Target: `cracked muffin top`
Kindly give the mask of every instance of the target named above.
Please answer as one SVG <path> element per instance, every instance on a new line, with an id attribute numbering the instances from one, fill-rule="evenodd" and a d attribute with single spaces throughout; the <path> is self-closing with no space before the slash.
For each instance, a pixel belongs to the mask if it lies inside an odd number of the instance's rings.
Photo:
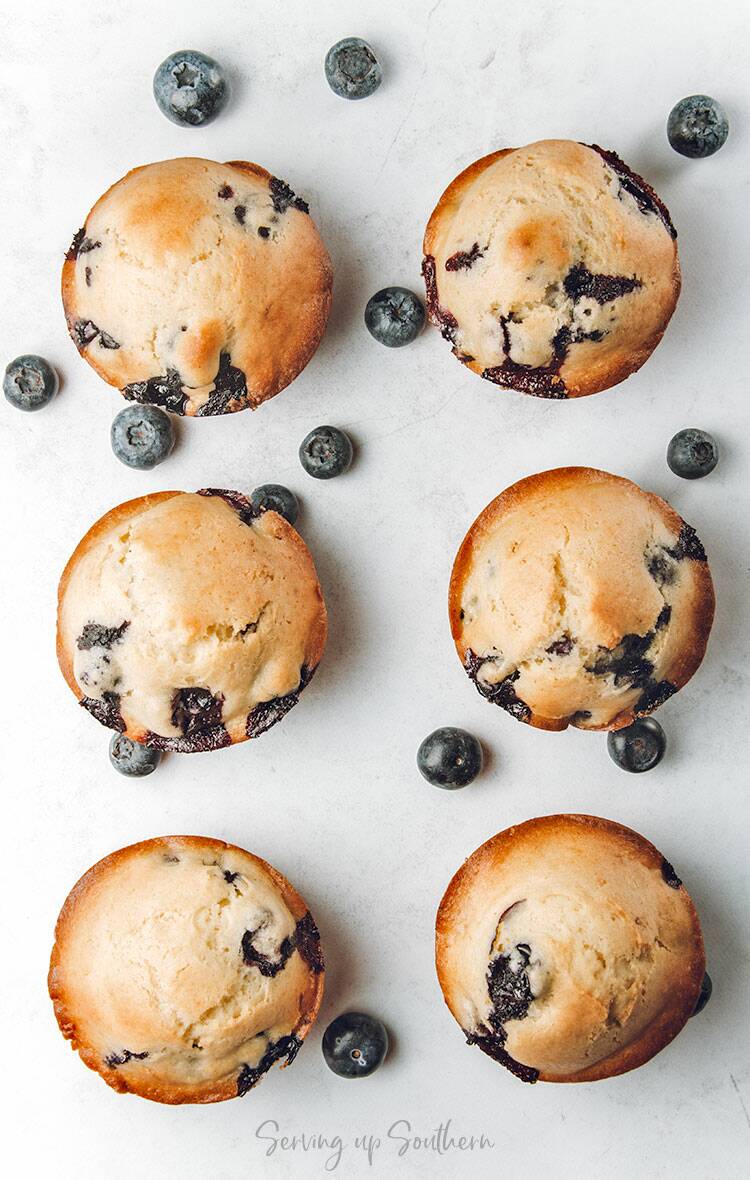
<path id="1" fill-rule="evenodd" d="M 80 353 L 108 383 L 118 387 L 128 399 L 159 405 L 177 414 L 210 416 L 258 406 L 288 385 L 310 361 L 324 333 L 331 300 L 332 274 L 329 257 L 304 201 L 285 183 L 253 163 L 221 163 L 195 158 L 180 158 L 135 168 L 106 192 L 93 207 L 67 252 L 62 275 L 62 295 L 69 331 Z"/>
<path id="2" fill-rule="evenodd" d="M 145 496 L 113 508 L 90 529 L 75 550 L 60 580 L 58 615 L 58 658 L 65 678 L 83 706 L 100 722 L 147 746 L 180 752 L 211 750 L 259 735 L 289 712 L 310 679 L 322 655 L 326 636 L 326 612 L 312 557 L 297 532 L 278 513 L 256 509 L 240 493 L 208 489 L 198 493 L 164 492 Z"/>
<path id="3" fill-rule="evenodd" d="M 705 553 L 695 533 L 666 502 L 625 479 L 591 468 L 561 468 L 530 476 L 511 486 L 487 506 L 471 527 L 455 559 L 449 593 L 450 623 L 458 655 L 480 693 L 518 719 L 543 729 L 560 730 L 570 724 L 585 729 L 618 729 L 651 712 L 687 682 L 703 659 L 713 617 L 714 595 Z"/>
<path id="4" fill-rule="evenodd" d="M 690 898 L 669 862 L 642 836 L 612 821 L 584 815 L 557 815 L 530 820 L 494 836 L 471 855 L 454 876 L 439 907 L 436 929 L 436 965 L 445 1000 L 468 1040 L 524 1081 L 592 1082 L 642 1065 L 676 1036 L 695 1009 L 706 965 L 699 921 Z"/>
<path id="5" fill-rule="evenodd" d="M 449 340 L 458 359 L 489 381 L 541 397 L 561 399 L 595 393 L 617 384 L 639 368 L 657 345 L 674 310 L 681 286 L 675 231 L 667 210 L 650 186 L 625 165 L 614 152 L 565 140 L 550 140 L 492 153 L 466 168 L 443 193 L 425 231 L 423 265 L 429 317 Z"/>
<path id="6" fill-rule="evenodd" d="M 112 1088 L 166 1103 L 213 1102 L 245 1094 L 278 1061 L 291 1064 L 315 1019 L 322 998 L 324 969 L 317 928 L 303 899 L 277 870 L 251 853 L 218 840 L 200 837 L 167 837 L 145 841 L 111 854 L 92 867 L 70 892 L 57 923 L 49 973 L 49 989 L 60 1029 L 87 1066 L 98 1072 Z"/>

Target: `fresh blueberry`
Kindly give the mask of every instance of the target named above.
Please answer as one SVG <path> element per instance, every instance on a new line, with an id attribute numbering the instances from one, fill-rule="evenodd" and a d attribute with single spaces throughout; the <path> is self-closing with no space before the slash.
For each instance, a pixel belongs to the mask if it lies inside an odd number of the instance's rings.
<path id="1" fill-rule="evenodd" d="M 5 397 L 14 407 L 26 411 L 35 411 L 47 405 L 57 393 L 59 386 L 59 380 L 56 372 L 44 358 L 36 355 L 23 355 L 10 362 L 5 371 L 3 386 Z"/>
<path id="2" fill-rule="evenodd" d="M 443 727 L 434 731 L 422 741 L 417 754 L 417 764 L 421 774 L 430 784 L 449 790 L 459 789 L 471 783 L 481 771 L 483 763 L 483 754 L 481 745 L 477 738 L 463 729 L 452 727 Z"/>
<path id="3" fill-rule="evenodd" d="M 424 324 L 425 312 L 422 302 L 414 293 L 404 287 L 386 287 L 371 297 L 366 306 L 364 316 L 366 326 L 375 340 L 388 347 L 398 347 L 411 343 L 419 334 Z"/>
<path id="4" fill-rule="evenodd" d="M 674 150 L 686 157 L 699 158 L 711 156 L 721 148 L 727 139 L 729 129 L 728 118 L 722 106 L 715 100 L 705 95 L 693 95 L 683 99 L 674 106 L 668 118 L 667 131 L 669 141 Z"/>
<path id="5" fill-rule="evenodd" d="M 607 740 L 608 751 L 612 759 L 620 768 L 633 773 L 640 773 L 653 769 L 661 760 L 666 750 L 666 737 L 664 731 L 658 721 L 651 717 L 646 717 L 637 720 L 629 726 L 609 733 Z"/>
<path id="6" fill-rule="evenodd" d="M 294 525 L 298 516 L 299 506 L 297 498 L 293 492 L 282 485 L 274 484 L 266 484 L 258 487 L 251 494 L 250 501 L 255 509 L 261 511 L 272 510 L 285 518 L 290 524 Z"/>
<path id="7" fill-rule="evenodd" d="M 360 38 L 350 37 L 339 41 L 329 49 L 325 59 L 325 76 L 331 88 L 338 96 L 348 99 L 362 99 L 372 94 L 379 86 L 382 80 L 382 72 L 380 64 L 371 47 Z"/>
<path id="8" fill-rule="evenodd" d="M 183 126 L 202 126 L 212 121 L 223 109 L 229 97 L 229 88 L 222 68 L 213 58 L 194 50 L 184 50 L 172 54 L 163 61 L 156 70 L 153 81 L 153 91 L 156 102 L 163 114 L 174 123 Z"/>
<path id="9" fill-rule="evenodd" d="M 129 467 L 141 469 L 150 469 L 166 459 L 174 445 L 174 430 L 171 417 L 159 407 L 146 404 L 132 404 L 122 409 L 113 420 L 110 433 L 112 449 L 117 458 Z"/>
<path id="10" fill-rule="evenodd" d="M 163 756 L 160 751 L 148 748 L 117 732 L 111 738 L 109 748 L 109 755 L 112 766 L 120 773 L 129 777 L 142 777 L 150 774 L 157 768 Z"/>
<path id="11" fill-rule="evenodd" d="M 388 1049 L 388 1036 L 386 1028 L 379 1019 L 359 1012 L 348 1012 L 337 1017 L 328 1026 L 323 1035 L 322 1048 L 325 1060 L 330 1069 L 340 1077 L 349 1078 L 367 1077 L 382 1064 Z"/>
<path id="12" fill-rule="evenodd" d="M 697 479 L 707 475 L 716 467 L 719 456 L 718 447 L 714 438 L 706 432 L 696 428 L 687 428 L 678 432 L 669 442 L 667 453 L 667 462 L 673 473 L 685 479 Z"/>
<path id="13" fill-rule="evenodd" d="M 350 439 L 343 431 L 331 426 L 320 426 L 311 431 L 304 439 L 299 449 L 300 462 L 307 473 L 317 479 L 329 479 L 346 472 L 351 464 L 353 456 L 353 447 Z"/>
<path id="14" fill-rule="evenodd" d="M 694 1016 L 700 1013 L 706 1006 L 711 998 L 713 987 L 710 975 L 706 972 L 703 978 L 699 995 L 694 1009 L 691 1015 Z"/>

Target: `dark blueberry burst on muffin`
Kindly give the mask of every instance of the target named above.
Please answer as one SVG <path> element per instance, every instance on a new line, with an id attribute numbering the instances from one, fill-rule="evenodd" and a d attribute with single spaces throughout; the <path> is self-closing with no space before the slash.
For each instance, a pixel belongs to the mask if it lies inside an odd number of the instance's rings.
<path id="1" fill-rule="evenodd" d="M 623 380 L 641 366 L 659 342 L 674 309 L 681 285 L 675 231 L 667 210 L 649 184 L 631 170 L 613 151 L 558 139 L 491 153 L 468 167 L 448 187 L 431 216 L 425 233 L 423 270 L 429 317 L 451 344 L 458 359 L 490 382 L 541 397 L 563 399 L 599 392 Z"/>

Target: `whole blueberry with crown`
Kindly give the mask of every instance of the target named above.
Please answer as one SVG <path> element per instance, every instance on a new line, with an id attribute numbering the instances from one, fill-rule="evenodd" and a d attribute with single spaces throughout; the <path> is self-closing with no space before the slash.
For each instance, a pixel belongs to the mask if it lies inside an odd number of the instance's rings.
<path id="1" fill-rule="evenodd" d="M 229 87 L 222 67 L 212 58 L 196 50 L 186 49 L 169 55 L 157 68 L 153 81 L 153 93 L 159 109 L 172 122 L 181 126 L 202 126 L 212 121 L 224 108 L 229 96 Z"/>
<path id="2" fill-rule="evenodd" d="M 680 100 L 673 108 L 668 118 L 667 131 L 669 142 L 673 149 L 682 155 L 691 158 L 705 158 L 714 154 L 725 144 L 729 131 L 729 123 L 726 113 L 720 103 L 708 96 L 701 94 L 695 94 Z"/>
<path id="3" fill-rule="evenodd" d="M 411 291 L 403 287 L 396 286 L 384 288 L 371 297 L 366 306 L 364 316 L 366 327 L 375 340 L 390 348 L 400 347 L 410 343 L 418 336 L 423 327 L 425 319 L 425 310 L 422 301 Z"/>
<path id="4" fill-rule="evenodd" d="M 44 407 L 53 399 L 59 389 L 59 380 L 57 374 L 50 364 L 43 357 L 33 354 L 18 356 L 6 366 L 3 384 L 3 389 L 6 400 L 16 408 L 25 411 L 35 411 Z"/>
<path id="5" fill-rule="evenodd" d="M 356 100 L 370 96 L 380 86 L 382 79 L 382 68 L 372 48 L 363 39 L 356 37 L 349 37 L 341 40 L 332 46 L 327 53 L 324 66 L 326 79 L 329 85 L 336 95 L 345 99 Z"/>

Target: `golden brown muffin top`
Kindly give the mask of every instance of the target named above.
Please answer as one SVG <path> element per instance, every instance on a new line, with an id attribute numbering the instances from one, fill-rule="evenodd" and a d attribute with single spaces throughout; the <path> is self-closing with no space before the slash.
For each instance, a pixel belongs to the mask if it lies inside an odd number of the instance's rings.
<path id="1" fill-rule="evenodd" d="M 580 815 L 558 815 L 527 821 L 495 836 L 470 856 L 453 878 L 438 910 L 436 947 L 437 971 L 448 1007 L 471 1041 L 526 1081 L 589 1081 L 626 1071 L 648 1060 L 676 1035 L 694 1010 L 706 965 L 698 919 L 690 898 L 670 865 L 641 835 L 611 821 Z"/>
<path id="2" fill-rule="evenodd" d="M 291 1062 L 315 1018 L 323 991 L 323 965 L 318 932 L 303 900 L 279 872 L 258 857 L 222 841 L 199 837 L 166 837 L 143 842 L 109 855 L 90 869 L 71 891 L 58 920 L 48 982 L 60 1028 L 87 1064 L 115 1089 L 170 1103 L 216 1101 L 240 1095 L 255 1085 L 276 1060 Z"/>
<path id="3" fill-rule="evenodd" d="M 713 588 L 704 550 L 695 533 L 666 502 L 625 479 L 590 468 L 560 468 L 531 476 L 515 483 L 487 506 L 469 530 L 454 563 L 449 598 L 451 628 L 459 657 L 481 693 L 519 719 L 541 728 L 564 729 L 569 723 L 585 729 L 616 729 L 651 711 L 686 683 L 702 661 L 713 616 Z"/>
<path id="4" fill-rule="evenodd" d="M 679 295 L 680 275 L 674 229 L 667 211 L 652 189 L 613 153 L 567 140 L 545 140 L 521 148 L 500 150 L 477 161 L 458 176 L 442 196 L 427 225 L 423 249 L 429 315 L 454 346 L 454 353 L 474 371 L 499 384 L 543 397 L 564 398 L 594 393 L 618 383 L 641 366 L 661 338 Z"/>
<path id="5" fill-rule="evenodd" d="M 59 584 L 58 653 L 65 680 L 96 719 L 149 746 L 186 752 L 221 747 L 261 733 L 287 712 L 311 677 L 321 657 L 326 638 L 326 611 L 311 555 L 296 530 L 274 511 L 257 513 L 240 493 L 209 490 L 200 493 L 164 492 L 130 501 L 110 511 L 88 531 L 71 558 Z"/>
<path id="6" fill-rule="evenodd" d="M 107 382 L 120 388 L 129 398 L 162 406 L 176 413 L 202 416 L 255 407 L 283 389 L 306 366 L 324 332 L 330 304 L 332 281 L 331 262 L 306 205 L 285 183 L 255 164 L 182 158 L 137 167 L 109 189 L 93 207 L 66 256 L 62 280 L 63 300 L 70 333 L 83 356 Z"/>

